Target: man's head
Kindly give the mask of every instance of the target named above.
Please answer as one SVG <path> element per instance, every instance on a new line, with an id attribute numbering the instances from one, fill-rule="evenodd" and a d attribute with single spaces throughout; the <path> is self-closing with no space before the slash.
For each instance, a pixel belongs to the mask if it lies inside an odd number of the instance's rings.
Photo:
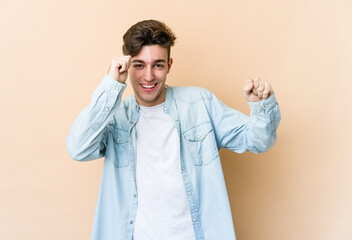
<path id="1" fill-rule="evenodd" d="M 176 38 L 169 28 L 163 23 L 153 20 L 146 20 L 133 25 L 125 34 L 123 38 L 124 41 L 123 50 L 124 55 L 131 55 L 131 65 L 128 71 L 132 87 L 134 91 L 135 98 L 140 105 L 147 106 L 154 106 L 160 104 L 165 101 L 165 86 L 166 78 L 169 72 L 173 62 L 173 60 L 170 56 L 170 49 L 174 44 Z"/>
<path id="2" fill-rule="evenodd" d="M 145 20 L 137 23 L 130 27 L 124 35 L 123 40 L 124 43 L 122 49 L 124 55 L 129 55 L 133 57 L 138 54 L 143 46 L 155 45 L 159 45 L 162 47 L 167 49 L 168 54 L 168 58 L 170 58 L 170 52 L 171 46 L 173 46 L 176 39 L 175 35 L 172 32 L 165 24 L 159 21 L 155 20 Z"/>

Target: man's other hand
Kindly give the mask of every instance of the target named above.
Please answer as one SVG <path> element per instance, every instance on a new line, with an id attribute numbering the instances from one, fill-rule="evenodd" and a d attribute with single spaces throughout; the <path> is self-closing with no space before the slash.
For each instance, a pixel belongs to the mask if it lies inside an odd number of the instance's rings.
<path id="1" fill-rule="evenodd" d="M 121 57 L 114 57 L 111 62 L 111 64 L 108 71 L 108 75 L 112 78 L 121 83 L 125 83 L 127 79 L 128 75 L 128 70 L 130 66 L 131 62 L 131 56 L 123 56 Z"/>
<path id="2" fill-rule="evenodd" d="M 249 79 L 244 87 L 244 95 L 245 99 L 249 102 L 255 102 L 260 101 L 269 97 L 270 96 L 274 93 L 272 88 L 269 82 L 261 80 L 262 79 L 256 78 L 252 78 L 254 79 Z"/>

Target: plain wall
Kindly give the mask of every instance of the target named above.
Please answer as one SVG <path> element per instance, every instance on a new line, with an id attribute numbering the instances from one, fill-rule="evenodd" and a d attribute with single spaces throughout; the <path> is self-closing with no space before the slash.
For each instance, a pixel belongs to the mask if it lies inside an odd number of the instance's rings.
<path id="1" fill-rule="evenodd" d="M 122 36 L 126 29 L 137 21 L 151 18 L 165 21 L 173 30 L 178 38 L 172 53 L 174 64 L 168 79 L 168 85 L 195 85 L 210 89 L 228 105 L 249 115 L 249 108 L 242 95 L 242 88 L 248 78 L 258 76 L 271 82 L 282 110 L 282 121 L 278 131 L 278 142 L 269 152 L 258 155 L 247 153 L 241 155 L 225 150 L 220 150 L 238 240 L 352 240 L 352 166 L 350 152 L 352 144 L 352 108 L 350 103 L 352 84 L 352 2 L 348 0 L 306 0 L 284 1 L 277 0 L 159 1 L 112 1 L 54 0 L 50 1 L 30 0 L 0 1 L 0 98 L 1 106 L 0 129 L 0 239 L 8 240 L 67 239 L 89 239 L 92 226 L 103 164 L 103 160 L 81 163 L 71 160 L 66 150 L 65 141 L 72 123 L 81 110 L 89 103 L 91 94 L 106 73 L 112 57 L 121 55 Z M 133 93 L 129 84 L 125 95 Z"/>

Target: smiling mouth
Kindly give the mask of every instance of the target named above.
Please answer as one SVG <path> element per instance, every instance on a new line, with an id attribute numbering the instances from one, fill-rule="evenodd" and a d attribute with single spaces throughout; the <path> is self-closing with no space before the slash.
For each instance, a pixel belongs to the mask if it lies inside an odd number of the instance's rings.
<path id="1" fill-rule="evenodd" d="M 141 84 L 141 86 L 145 89 L 150 90 L 156 87 L 157 83 L 156 83 L 152 85 L 145 85 Z"/>

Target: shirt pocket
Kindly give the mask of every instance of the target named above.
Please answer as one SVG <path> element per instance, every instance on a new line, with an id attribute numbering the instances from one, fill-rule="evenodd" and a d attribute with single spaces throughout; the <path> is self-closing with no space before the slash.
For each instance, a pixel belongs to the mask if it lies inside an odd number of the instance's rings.
<path id="1" fill-rule="evenodd" d="M 107 157 L 111 160 L 113 160 L 115 167 L 119 168 L 123 167 L 127 167 L 129 165 L 129 161 L 131 157 L 131 141 L 129 136 L 129 132 L 120 129 L 114 128 L 112 130 L 112 138 L 113 136 L 112 146 L 109 146 L 106 153 L 106 157 Z"/>
<path id="2" fill-rule="evenodd" d="M 199 166 L 209 164 L 213 160 L 219 156 L 217 147 L 215 137 L 211 123 L 207 122 L 196 126 L 184 132 L 184 136 L 186 140 L 186 145 L 189 150 L 194 165 Z"/>

